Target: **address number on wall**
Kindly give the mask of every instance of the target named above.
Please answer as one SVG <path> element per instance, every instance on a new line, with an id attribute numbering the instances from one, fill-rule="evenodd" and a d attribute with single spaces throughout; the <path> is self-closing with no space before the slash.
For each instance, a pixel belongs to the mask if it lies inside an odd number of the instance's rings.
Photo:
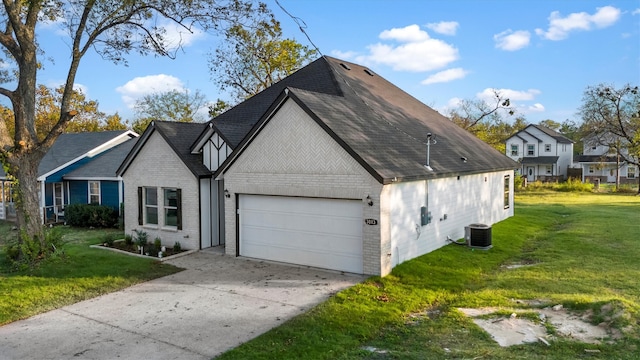
<path id="1" fill-rule="evenodd" d="M 375 219 L 366 219 L 364 220 L 365 224 L 370 225 L 377 225 L 378 223 L 379 222 Z"/>

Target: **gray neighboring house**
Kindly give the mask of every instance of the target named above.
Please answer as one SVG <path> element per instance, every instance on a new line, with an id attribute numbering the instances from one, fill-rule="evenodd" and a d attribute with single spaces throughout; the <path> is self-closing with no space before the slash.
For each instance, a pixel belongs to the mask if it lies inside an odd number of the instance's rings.
<path id="1" fill-rule="evenodd" d="M 513 215 L 513 176 L 518 164 L 367 68 L 331 57 L 324 56 L 202 126 L 200 133 L 192 137 L 188 157 L 182 146 L 194 132 L 175 128 L 182 135 L 180 148 L 163 136 L 160 123 L 155 123 L 156 130 L 146 130 L 117 173 L 125 179 L 126 229 L 146 229 L 161 234 L 161 239 L 183 239 L 190 249 L 224 245 L 226 254 L 364 274 L 386 275 L 398 264 L 436 249 L 464 236 L 466 226 L 478 223 L 491 225 Z M 182 229 L 169 225 L 161 218 L 174 210 L 175 204 L 179 207 L 183 220 Z M 180 190 L 180 202 L 171 202 L 172 190 Z M 193 221 L 188 227 L 184 222 L 186 212 Z M 202 166 L 196 169 L 195 160 Z"/>

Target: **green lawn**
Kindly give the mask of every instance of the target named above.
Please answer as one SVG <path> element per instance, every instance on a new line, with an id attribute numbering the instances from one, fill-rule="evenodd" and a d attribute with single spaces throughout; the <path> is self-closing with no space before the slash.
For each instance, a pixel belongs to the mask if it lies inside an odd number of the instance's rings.
<path id="1" fill-rule="evenodd" d="M 65 226 L 58 229 L 62 231 L 65 243 L 63 250 L 64 254 L 54 258 L 34 269 L 17 272 L 13 271 L 0 250 L 0 325 L 21 319 L 106 293 L 111 292 L 145 281 L 180 271 L 179 268 L 149 260 L 91 248 L 88 245 L 101 242 L 106 233 L 123 233 L 116 230 L 99 230 L 75 229 Z M 12 223 L 0 222 L 0 245 L 6 243 L 8 238 L 15 235 L 16 231 L 11 229 Z"/>
<path id="2" fill-rule="evenodd" d="M 493 248 L 488 251 L 473 251 L 466 247 L 451 245 L 396 267 L 391 275 L 381 279 L 376 277 L 342 292 L 312 310 L 233 350 L 222 355 L 221 359 L 539 359 L 640 359 L 640 197 L 627 194 L 560 193 L 540 191 L 517 195 L 515 208 L 516 216 L 493 226 Z M 538 343 L 501 348 L 483 331 L 458 311 L 457 307 L 522 307 L 515 300 L 541 300 L 550 305 L 560 304 L 573 311 L 594 311 L 593 323 L 598 323 L 617 313 L 609 323 L 613 328 L 624 329 L 624 337 L 612 343 L 593 345 L 558 338 L 549 346 Z M 509 270 L 502 265 L 519 263 L 536 265 Z M 604 304 L 612 304 L 607 307 L 611 313 L 602 313 Z"/>

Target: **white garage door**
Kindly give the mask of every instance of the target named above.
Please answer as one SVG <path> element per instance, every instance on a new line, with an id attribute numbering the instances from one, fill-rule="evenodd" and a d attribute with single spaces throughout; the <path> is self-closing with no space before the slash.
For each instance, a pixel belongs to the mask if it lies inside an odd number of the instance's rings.
<path id="1" fill-rule="evenodd" d="M 239 201 L 240 225 L 240 255 L 250 257 L 317 267 L 356 273 L 363 273 L 362 243 L 362 202 L 358 200 L 344 200 L 253 195 L 240 195 Z"/>

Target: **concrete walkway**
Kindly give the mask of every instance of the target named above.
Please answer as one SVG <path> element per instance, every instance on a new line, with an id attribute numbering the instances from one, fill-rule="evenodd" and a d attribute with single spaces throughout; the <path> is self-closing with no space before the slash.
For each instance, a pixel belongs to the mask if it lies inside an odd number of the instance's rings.
<path id="1" fill-rule="evenodd" d="M 225 256 L 211 251 L 202 251 L 167 262 L 187 270 L 161 278 L 0 327 L 0 359 L 210 359 L 277 326 L 323 301 L 336 292 L 362 281 L 365 277 Z"/>

